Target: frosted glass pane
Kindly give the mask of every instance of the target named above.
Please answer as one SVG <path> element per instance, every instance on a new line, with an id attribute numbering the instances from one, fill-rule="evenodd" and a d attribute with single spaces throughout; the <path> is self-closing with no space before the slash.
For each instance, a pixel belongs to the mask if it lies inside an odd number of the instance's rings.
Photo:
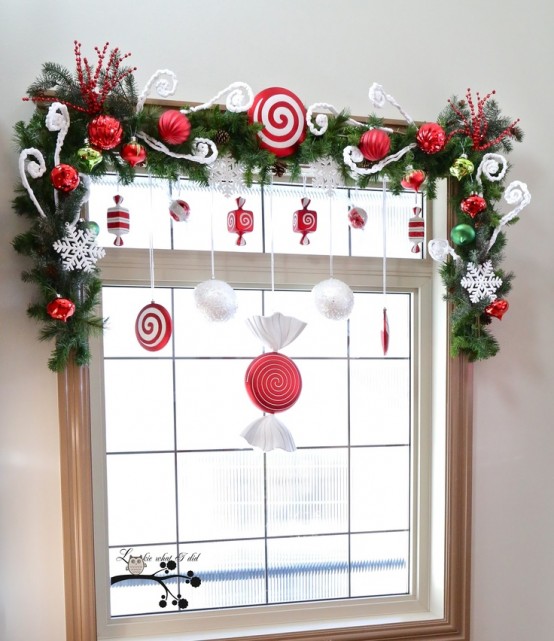
<path id="1" fill-rule="evenodd" d="M 410 302 L 411 298 L 409 294 L 387 294 L 386 301 L 381 294 L 371 293 L 356 293 L 354 307 L 350 319 L 350 353 L 352 357 L 374 357 L 383 358 L 383 352 L 381 340 L 381 331 L 383 327 L 383 307 L 386 306 L 389 326 L 389 347 L 386 358 L 401 357 L 408 358 L 410 353 L 410 334 L 411 330 L 410 317 Z"/>
<path id="2" fill-rule="evenodd" d="M 293 454 L 276 451 L 268 452 L 267 461 L 268 536 L 342 532 L 348 529 L 348 453 L 346 449 L 331 450 L 298 450 Z"/>
<path id="3" fill-rule="evenodd" d="M 170 356 L 172 348 L 171 339 L 164 348 L 155 352 L 151 352 L 142 348 L 136 337 L 135 330 L 136 319 L 141 309 L 152 302 L 152 293 L 150 288 L 134 288 L 104 287 L 102 291 L 102 312 L 104 317 L 108 319 L 107 328 L 104 332 L 104 353 L 105 357 L 124 356 L 137 356 L 147 358 L 157 358 Z M 154 302 L 164 306 L 171 316 L 172 312 L 171 299 L 171 290 L 167 288 L 155 288 Z"/>
<path id="4" fill-rule="evenodd" d="M 352 532 L 408 529 L 409 525 L 409 446 L 392 447 L 356 448 L 351 450 L 351 528 Z"/>
<path id="5" fill-rule="evenodd" d="M 108 452 L 120 451 L 165 450 L 174 448 L 173 384 L 173 369 L 171 360 L 135 359 L 131 360 L 105 360 L 105 371 L 106 442 Z"/>
<path id="6" fill-rule="evenodd" d="M 326 536 L 289 539 L 272 539 L 268 541 L 268 561 L 269 589 L 268 598 L 270 603 L 338 598 L 348 597 L 348 536 Z"/>
<path id="7" fill-rule="evenodd" d="M 174 289 L 175 304 L 174 323 L 176 356 L 249 356 L 254 357 L 263 351 L 263 345 L 246 324 L 246 319 L 254 315 L 260 315 L 262 311 L 262 294 L 258 291 L 235 290 L 239 307 L 235 316 L 227 322 L 210 322 L 200 313 L 195 304 L 193 289 Z"/>
<path id="8" fill-rule="evenodd" d="M 153 544 L 175 540 L 176 533 L 175 498 L 175 460 L 173 454 L 129 454 L 127 455 L 107 455 L 107 469 L 109 493 L 108 498 L 109 546 L 132 546 L 147 543 Z"/>
<path id="9" fill-rule="evenodd" d="M 178 459 L 179 473 L 178 477 L 179 495 L 179 530 L 181 540 L 195 541 L 245 537 L 258 537 L 264 534 L 264 508 L 263 455 L 255 450 L 244 452 L 212 452 L 179 454 Z"/>
<path id="10" fill-rule="evenodd" d="M 392 532 L 381 534 L 363 534 L 353 535 L 351 539 L 351 549 L 352 571 L 351 588 L 353 597 L 403 594 L 409 592 L 409 532 Z"/>
<path id="11" fill-rule="evenodd" d="M 297 447 L 316 446 L 343 446 L 348 444 L 348 403 L 347 370 L 346 360 L 307 360 L 299 358 L 294 360 L 302 376 L 302 390 L 298 401 L 287 411 L 279 414 L 279 418 L 292 431 Z"/>
<path id="12" fill-rule="evenodd" d="M 410 440 L 410 361 L 381 359 L 379 360 L 352 360 L 350 364 L 351 372 L 350 381 L 351 437 L 353 445 L 389 444 L 407 444 Z"/>

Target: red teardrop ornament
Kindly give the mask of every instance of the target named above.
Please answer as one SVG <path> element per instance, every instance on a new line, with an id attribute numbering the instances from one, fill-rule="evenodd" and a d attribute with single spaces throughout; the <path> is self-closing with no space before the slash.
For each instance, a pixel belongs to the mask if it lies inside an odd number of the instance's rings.
<path id="1" fill-rule="evenodd" d="M 490 316 L 497 318 L 501 320 L 505 312 L 508 310 L 509 306 L 508 301 L 501 299 L 497 299 L 485 308 L 485 312 Z"/>
<path id="2" fill-rule="evenodd" d="M 410 189 L 418 192 L 420 188 L 426 177 L 425 173 L 421 170 L 412 170 L 406 174 L 404 178 L 402 179 L 401 184 L 405 189 Z"/>
<path id="3" fill-rule="evenodd" d="M 473 218 L 486 209 L 487 205 L 486 201 L 481 195 L 473 194 L 462 201 L 460 205 L 461 210 Z"/>
<path id="4" fill-rule="evenodd" d="M 130 142 L 124 145 L 121 150 L 121 156 L 127 163 L 133 167 L 144 162 L 146 159 L 146 151 L 143 145 L 137 142 L 136 138 L 133 137 Z"/>

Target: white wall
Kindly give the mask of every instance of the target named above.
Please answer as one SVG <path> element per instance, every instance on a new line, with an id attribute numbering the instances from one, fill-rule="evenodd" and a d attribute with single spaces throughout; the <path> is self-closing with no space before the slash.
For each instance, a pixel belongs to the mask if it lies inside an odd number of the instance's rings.
<path id="1" fill-rule="evenodd" d="M 272 85 L 286 86 L 300 95 L 306 104 L 326 100 L 360 115 L 371 112 L 366 93 L 373 80 L 382 83 L 415 119 L 434 119 L 453 93 L 464 94 L 467 86 L 484 93 L 494 88 L 505 114 L 519 117 L 527 138 L 512 154 L 512 178 L 527 181 L 534 198 L 518 225 L 510 229 L 506 266 L 517 273 L 507 315 L 494 325 L 502 346 L 500 356 L 476 367 L 472 641 L 551 641 L 551 600 L 554 593 L 553 412 L 552 270 L 553 218 L 551 199 L 551 111 L 554 95 L 551 80 L 554 8 L 544 1 L 472 0 L 456 3 L 434 0 L 418 3 L 390 0 L 382 5 L 362 0 L 301 0 L 218 2 L 211 0 L 159 0 L 149 3 L 126 0 L 68 1 L 1 0 L 0 43 L 2 102 L 0 113 L 0 195 L 2 206 L 0 241 L 0 639 L 6 641 L 61 641 L 64 637 L 56 379 L 45 367 L 50 347 L 36 341 L 38 327 L 24 316 L 32 290 L 18 279 L 24 263 L 11 249 L 10 240 L 25 226 L 9 209 L 17 176 L 17 158 L 11 142 L 13 123 L 31 116 L 31 106 L 20 101 L 27 87 L 38 75 L 43 61 L 56 61 L 73 68 L 72 42 L 77 37 L 92 58 L 93 46 L 108 42 L 132 53 L 139 87 L 159 68 L 172 68 L 180 77 L 179 99 L 206 100 L 232 81 L 245 80 L 257 91 Z"/>

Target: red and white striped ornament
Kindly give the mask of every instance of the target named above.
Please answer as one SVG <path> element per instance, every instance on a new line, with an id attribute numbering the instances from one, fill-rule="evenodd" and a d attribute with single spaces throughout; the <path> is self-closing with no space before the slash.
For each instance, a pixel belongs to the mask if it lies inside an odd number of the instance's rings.
<path id="1" fill-rule="evenodd" d="M 422 208 L 417 205 L 413 207 L 413 215 L 409 220 L 409 238 L 413 245 L 411 252 L 414 253 L 420 253 L 421 251 L 420 245 L 424 242 L 425 230 L 425 223 L 422 214 Z"/>
<path id="2" fill-rule="evenodd" d="M 130 215 L 128 210 L 121 205 L 123 198 L 119 194 L 113 197 L 116 206 L 108 208 L 107 213 L 107 224 L 108 232 L 116 235 L 114 242 L 114 246 L 123 246 L 123 242 L 122 235 L 129 233 L 130 229 Z"/>
<path id="3" fill-rule="evenodd" d="M 147 351 L 158 351 L 165 347 L 170 339 L 172 332 L 172 322 L 170 314 L 164 306 L 153 302 L 142 308 L 137 316 L 135 327 L 135 331 L 136 337 L 140 345 Z"/>
<path id="4" fill-rule="evenodd" d="M 238 236 L 236 242 L 237 246 L 243 246 L 247 243 L 242 236 L 246 233 L 252 232 L 254 228 L 254 219 L 253 212 L 242 208 L 246 201 L 243 197 L 236 198 L 237 208 L 238 209 L 228 212 L 227 221 L 227 228 L 230 233 L 236 233 Z"/>
<path id="5" fill-rule="evenodd" d="M 177 222 L 185 222 L 189 219 L 190 215 L 190 207 L 186 201 L 179 199 L 175 199 L 170 204 L 169 211 L 171 218 Z"/>

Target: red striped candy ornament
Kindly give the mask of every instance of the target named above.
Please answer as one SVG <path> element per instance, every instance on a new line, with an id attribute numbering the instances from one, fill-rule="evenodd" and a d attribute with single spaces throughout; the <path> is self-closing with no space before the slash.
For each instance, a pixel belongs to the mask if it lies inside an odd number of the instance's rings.
<path id="1" fill-rule="evenodd" d="M 271 414 L 284 411 L 292 407 L 299 397 L 302 389 L 302 381 L 300 373 L 296 365 L 289 357 L 277 352 L 270 352 L 261 355 L 254 359 L 248 367 L 245 376 L 245 383 L 246 389 L 253 403 L 261 410 Z"/>
<path id="2" fill-rule="evenodd" d="M 136 337 L 140 345 L 147 351 L 158 351 L 165 347 L 170 339 L 172 332 L 172 322 L 170 314 L 165 307 L 152 301 L 152 302 L 141 309 L 137 317 L 135 325 L 135 331 Z"/>
<path id="3" fill-rule="evenodd" d="M 302 234 L 300 241 L 301 246 L 310 244 L 308 234 L 317 230 L 317 212 L 314 210 L 309 210 L 310 199 L 306 197 L 301 198 L 302 209 L 295 211 L 293 217 L 293 231 Z"/>
<path id="4" fill-rule="evenodd" d="M 123 242 L 122 235 L 129 233 L 130 229 L 130 215 L 128 210 L 121 205 L 124 197 L 117 195 L 113 197 L 116 206 L 108 208 L 107 213 L 107 224 L 108 232 L 116 235 L 114 242 L 114 246 L 123 246 Z"/>
<path id="5" fill-rule="evenodd" d="M 230 233 L 236 233 L 238 236 L 236 242 L 237 246 L 243 246 L 247 243 L 242 236 L 246 233 L 252 232 L 254 228 L 254 221 L 253 212 L 242 208 L 245 203 L 245 199 L 241 197 L 236 198 L 237 209 L 229 212 L 227 219 L 227 228 Z"/>
<path id="6" fill-rule="evenodd" d="M 414 216 L 409 219 L 409 239 L 413 244 L 411 251 L 413 253 L 420 253 L 421 251 L 420 245 L 423 244 L 425 232 L 425 223 L 422 214 L 422 209 L 418 206 L 414 206 L 413 209 Z"/>
<path id="7" fill-rule="evenodd" d="M 303 141 L 306 135 L 306 109 L 298 97 L 289 90 L 279 87 L 272 87 L 262 91 L 255 96 L 253 103 L 248 112 L 249 122 L 263 125 L 262 130 L 258 132 L 261 147 L 268 150 L 279 157 L 290 156 Z"/>

